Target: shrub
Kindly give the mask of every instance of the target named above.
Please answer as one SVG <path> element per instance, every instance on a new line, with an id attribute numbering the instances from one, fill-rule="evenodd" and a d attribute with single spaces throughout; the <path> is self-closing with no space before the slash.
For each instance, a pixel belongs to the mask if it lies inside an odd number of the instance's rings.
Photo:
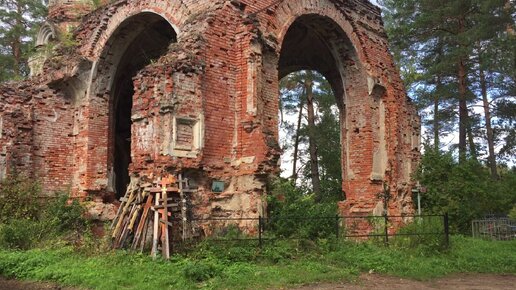
<path id="1" fill-rule="evenodd" d="M 314 195 L 295 187 L 289 180 L 277 179 L 272 184 L 272 193 L 268 197 L 268 202 L 269 216 L 266 222 L 266 230 L 271 231 L 279 237 L 293 237 L 311 239 L 325 238 L 335 232 L 335 221 L 332 217 L 336 216 L 337 210 L 336 203 L 333 201 L 326 203 L 318 203 L 314 201 Z"/>
<path id="2" fill-rule="evenodd" d="M 69 202 L 69 195 L 64 193 L 59 193 L 57 197 L 47 205 L 45 212 L 44 218 L 48 220 L 53 229 L 54 229 L 59 233 L 71 232 L 78 233 L 83 233 L 87 226 L 87 220 L 84 218 L 85 208 L 75 199 Z"/>
<path id="3" fill-rule="evenodd" d="M 401 234 L 393 239 L 391 243 L 394 247 L 401 249 L 411 249 L 423 255 L 433 254 L 444 251 L 446 247 L 444 234 L 439 234 L 444 232 L 443 224 L 439 217 L 424 217 L 420 218 L 416 218 L 409 224 L 401 228 L 397 233 Z"/>
<path id="4" fill-rule="evenodd" d="M 12 249 L 20 249 L 25 250 L 49 241 L 56 242 L 56 237 L 64 241 L 70 240 L 69 234 L 73 234 L 73 242 L 77 241 L 79 236 L 85 232 L 87 226 L 87 222 L 83 216 L 85 209 L 81 206 L 77 200 L 70 202 L 67 194 L 61 193 L 54 199 L 48 202 L 45 202 L 39 197 L 42 196 L 38 183 L 22 177 L 13 173 L 7 179 L 0 183 L 0 247 Z"/>
<path id="5" fill-rule="evenodd" d="M 516 206 L 515 204 L 511 210 L 508 215 L 510 217 L 508 218 L 515 219 L 516 219 Z"/>
<path id="6" fill-rule="evenodd" d="M 221 274 L 221 269 L 214 262 L 210 261 L 195 261 L 197 262 L 190 263 L 185 266 L 183 273 L 186 278 L 194 282 L 202 282 L 208 280 L 217 276 Z"/>
<path id="7" fill-rule="evenodd" d="M 26 250 L 31 248 L 38 242 L 39 242 L 46 232 L 45 226 L 44 225 L 33 220 L 25 219 L 18 220 L 12 220 L 7 223 L 0 225 L 0 248 L 14 249 L 19 250 Z"/>
<path id="8" fill-rule="evenodd" d="M 40 213 L 41 205 L 38 200 L 41 192 L 40 187 L 37 182 L 35 182 L 16 174 L 10 174 L 5 180 L 0 183 L 0 223 L 7 223 L 12 220 L 31 219 L 36 219 Z"/>
<path id="9" fill-rule="evenodd" d="M 421 196 L 422 209 L 427 213 L 441 214 L 449 212 L 451 231 L 466 234 L 471 233 L 471 220 L 482 217 L 487 213 L 507 214 L 516 202 L 516 197 L 513 193 L 516 182 L 516 170 L 508 170 L 501 172 L 501 180 L 493 180 L 487 168 L 477 160 L 472 159 L 459 163 L 454 158 L 451 152 L 442 152 L 427 146 L 425 150 L 416 179 L 429 190 Z"/>

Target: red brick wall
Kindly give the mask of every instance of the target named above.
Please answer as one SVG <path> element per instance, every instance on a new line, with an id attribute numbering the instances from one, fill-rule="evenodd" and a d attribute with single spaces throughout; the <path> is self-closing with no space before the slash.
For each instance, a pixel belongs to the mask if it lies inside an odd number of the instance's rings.
<path id="1" fill-rule="evenodd" d="M 156 177 L 166 171 L 192 171 L 200 188 L 197 204 L 202 215 L 254 215 L 262 210 L 266 175 L 278 173 L 278 64 L 284 38 L 290 26 L 303 15 L 314 14 L 324 23 L 339 29 L 340 38 L 327 39 L 332 43 L 345 93 L 336 100 L 346 106 L 342 112 L 343 188 L 348 199 L 340 206 L 344 214 L 370 214 L 382 207 L 377 195 L 386 181 L 394 197 L 389 205 L 390 215 L 412 212 L 410 194 L 410 173 L 414 170 L 418 160 L 419 119 L 414 108 L 407 99 L 402 83 L 389 51 L 379 9 L 362 0 L 286 0 L 265 10 L 274 0 L 209 1 L 121 0 L 92 12 L 83 18 L 74 35 L 79 44 L 72 53 L 59 60 L 46 62 L 45 75 L 23 88 L 13 86 L 2 88 L 2 94 L 34 94 L 25 101 L 2 100 L 4 130 L 17 131 L 2 138 L 2 147 L 16 137 L 24 141 L 12 146 L 26 157 L 25 171 L 41 176 L 47 189 L 54 190 L 69 183 L 76 194 L 96 194 L 107 189 L 109 168 L 112 163 L 113 134 L 110 128 L 113 116 L 111 90 L 119 55 L 125 47 L 118 28 L 133 16 L 143 12 L 155 13 L 166 19 L 177 33 L 177 40 L 161 58 L 138 73 L 134 80 L 131 173 Z M 187 156 L 169 149 L 174 135 L 173 118 L 202 122 L 202 148 Z M 14 129 L 12 113 L 16 106 L 23 108 L 22 118 L 28 129 Z M 54 84 L 70 84 L 72 79 L 79 89 L 66 98 Z M 221 194 L 211 193 L 212 180 L 225 181 L 226 191 Z M 53 7 L 52 15 L 57 15 L 69 6 Z M 57 89 L 54 93 L 48 85 Z"/>

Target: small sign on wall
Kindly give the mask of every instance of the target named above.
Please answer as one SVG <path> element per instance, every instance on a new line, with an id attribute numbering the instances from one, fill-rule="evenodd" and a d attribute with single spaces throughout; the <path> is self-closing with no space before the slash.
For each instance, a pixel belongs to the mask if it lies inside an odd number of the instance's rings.
<path id="1" fill-rule="evenodd" d="M 212 192 L 218 193 L 222 193 L 224 190 L 225 185 L 223 181 L 213 181 L 212 184 Z"/>

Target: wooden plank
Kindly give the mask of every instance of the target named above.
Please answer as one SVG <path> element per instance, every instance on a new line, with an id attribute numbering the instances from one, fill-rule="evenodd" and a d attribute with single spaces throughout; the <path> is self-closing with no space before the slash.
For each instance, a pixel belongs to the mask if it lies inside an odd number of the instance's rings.
<path id="1" fill-rule="evenodd" d="M 183 180 L 181 174 L 179 174 L 179 181 L 180 179 L 179 186 L 179 190 L 180 198 L 182 205 L 181 209 L 182 221 L 182 240 L 184 241 L 186 240 L 187 232 L 186 225 L 187 227 L 186 218 L 186 200 L 184 195 L 184 191 L 183 184 L 187 182 L 187 180 Z"/>
<path id="2" fill-rule="evenodd" d="M 135 191 L 131 191 L 128 201 L 125 205 L 120 215 L 120 219 L 118 220 L 117 224 L 114 229 L 112 237 L 116 237 L 122 229 L 121 228 L 122 225 L 121 225 L 123 218 L 127 213 L 131 204 L 134 199 L 135 195 Z"/>
<path id="3" fill-rule="evenodd" d="M 154 211 L 163 209 L 164 207 L 164 205 L 160 205 L 156 206 L 152 206 L 151 209 L 152 210 Z M 167 204 L 167 207 L 170 208 L 179 208 L 179 204 L 175 203 L 171 204 Z"/>
<path id="4" fill-rule="evenodd" d="M 163 191 L 163 189 L 161 188 L 151 188 L 150 187 L 149 192 L 154 193 L 159 193 L 157 192 L 162 193 Z M 169 192 L 179 192 L 179 189 L 176 187 L 167 187 L 166 191 Z"/>
<path id="5" fill-rule="evenodd" d="M 132 232 L 134 228 L 134 225 L 139 215 L 140 211 L 142 207 L 141 205 L 136 205 L 136 207 L 131 216 L 131 219 L 128 227 L 129 231 L 131 231 Z"/>
<path id="6" fill-rule="evenodd" d="M 166 224 L 167 225 L 171 227 L 173 226 L 173 223 L 172 222 L 161 219 L 159 220 L 162 225 Z"/>
<path id="7" fill-rule="evenodd" d="M 148 213 L 152 204 L 153 198 L 150 194 L 147 198 L 140 221 L 137 228 L 133 242 L 132 249 L 134 250 L 137 246 L 142 234 L 147 218 Z"/>
<path id="8" fill-rule="evenodd" d="M 149 228 L 149 224 L 151 219 L 151 215 L 148 215 L 145 221 L 143 233 L 143 238 L 141 239 L 140 246 L 140 252 L 143 252 L 145 245 L 146 239 L 147 241 L 147 236 Z"/>
<path id="9" fill-rule="evenodd" d="M 167 190 L 166 184 L 163 184 L 162 194 L 163 198 L 163 200 L 162 219 L 166 221 L 167 222 L 162 224 L 162 254 L 164 259 L 169 259 L 170 257 L 169 244 L 169 234 L 168 223 L 168 219 Z"/>
<path id="10" fill-rule="evenodd" d="M 159 212 L 155 210 L 154 214 L 153 233 L 153 239 L 152 250 L 151 254 L 153 258 L 156 258 L 157 254 L 158 247 L 159 223 Z M 160 193 L 156 193 L 155 200 L 155 206 L 159 206 Z"/>

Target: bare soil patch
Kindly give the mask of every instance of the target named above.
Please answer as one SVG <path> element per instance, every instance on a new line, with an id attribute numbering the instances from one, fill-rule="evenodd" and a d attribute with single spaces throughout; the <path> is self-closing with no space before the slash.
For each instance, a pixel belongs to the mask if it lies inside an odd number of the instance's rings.
<path id="1" fill-rule="evenodd" d="M 442 278 L 426 281 L 419 281 L 389 276 L 385 276 L 376 274 L 362 274 L 356 282 L 352 283 L 347 282 L 339 283 L 324 283 L 307 285 L 295 289 L 300 290 L 306 290 L 310 289 L 323 290 L 337 289 L 350 290 L 380 289 L 385 290 L 409 290 L 418 289 L 422 290 L 439 289 L 468 290 L 511 290 L 515 289 L 516 281 L 516 275 L 479 274 L 458 274 Z"/>
<path id="2" fill-rule="evenodd" d="M 79 288 L 62 287 L 54 283 L 40 282 L 34 282 L 14 280 L 6 279 L 0 276 L 0 290 L 79 290 Z"/>

